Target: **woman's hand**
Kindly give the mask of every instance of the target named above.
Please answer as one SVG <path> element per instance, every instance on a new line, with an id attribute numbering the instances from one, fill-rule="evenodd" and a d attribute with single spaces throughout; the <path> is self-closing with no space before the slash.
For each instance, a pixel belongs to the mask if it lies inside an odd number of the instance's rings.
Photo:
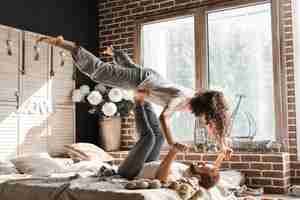
<path id="1" fill-rule="evenodd" d="M 223 147 L 221 151 L 221 153 L 223 153 L 225 157 L 224 159 L 228 161 L 229 160 L 230 160 L 233 153 L 233 150 L 229 147 Z"/>
<path id="2" fill-rule="evenodd" d="M 103 54 L 111 56 L 113 55 L 113 46 L 112 45 L 108 47 L 107 47 L 105 51 L 103 51 Z"/>

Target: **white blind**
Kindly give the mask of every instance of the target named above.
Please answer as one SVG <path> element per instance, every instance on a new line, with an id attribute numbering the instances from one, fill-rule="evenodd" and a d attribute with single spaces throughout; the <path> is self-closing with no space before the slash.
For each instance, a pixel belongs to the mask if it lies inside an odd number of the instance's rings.
<path id="1" fill-rule="evenodd" d="M 15 105 L 10 104 L 1 102 L 0 105 L 0 159 L 8 159 L 16 155 L 17 154 L 18 138 L 18 119 L 16 113 L 16 109 Z"/>
<path id="2" fill-rule="evenodd" d="M 45 152 L 56 154 L 61 154 L 63 151 L 63 145 L 74 143 L 74 105 L 71 100 L 71 93 L 74 86 L 74 82 L 72 78 L 73 72 L 73 68 L 71 55 L 66 53 L 62 54 L 60 49 L 52 49 L 48 44 L 41 44 L 37 46 L 35 40 L 42 35 L 29 32 L 24 32 L 7 28 L 0 26 L 0 88 L 0 127 L 0 159 L 8 159 L 18 154 Z M 4 45 L 7 44 L 5 35 L 9 35 L 12 40 L 12 54 L 8 55 Z M 16 90 L 20 94 L 18 111 L 17 108 L 17 100 L 15 94 Z M 54 76 L 50 76 L 50 71 L 55 71 Z M 25 74 L 21 74 L 21 69 L 24 69 Z M 24 40 L 24 51 L 23 51 L 22 40 Z"/>

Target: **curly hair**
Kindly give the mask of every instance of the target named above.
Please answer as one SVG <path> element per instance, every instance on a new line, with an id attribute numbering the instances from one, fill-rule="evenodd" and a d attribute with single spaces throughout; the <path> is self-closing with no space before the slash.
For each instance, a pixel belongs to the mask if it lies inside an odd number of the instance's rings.
<path id="1" fill-rule="evenodd" d="M 211 90 L 209 90 L 198 94 L 191 99 L 190 103 L 192 111 L 195 115 L 199 117 L 204 116 L 204 118 L 206 122 L 206 124 L 213 123 L 214 123 L 216 127 L 216 131 L 215 135 L 218 139 L 222 139 L 225 138 L 229 124 L 229 118 L 228 109 L 224 96 L 222 92 Z"/>

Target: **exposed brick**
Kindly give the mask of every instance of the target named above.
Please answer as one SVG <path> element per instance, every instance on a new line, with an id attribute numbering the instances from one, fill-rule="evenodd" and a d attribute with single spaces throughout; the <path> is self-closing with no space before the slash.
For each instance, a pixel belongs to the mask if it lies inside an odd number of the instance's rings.
<path id="1" fill-rule="evenodd" d="M 243 161 L 249 162 L 248 161 L 250 162 L 251 161 L 259 162 L 261 159 L 260 155 L 242 155 L 241 158 L 242 162 Z"/>
<path id="2" fill-rule="evenodd" d="M 250 167 L 248 163 L 231 163 L 231 165 L 230 165 L 232 169 L 239 169 L 237 170 L 245 169 L 249 169 L 249 167 Z"/>
<path id="3" fill-rule="evenodd" d="M 181 4 L 190 2 L 192 0 L 175 0 L 175 4 Z"/>
<path id="4" fill-rule="evenodd" d="M 257 170 L 243 170 L 241 171 L 244 175 L 245 174 L 246 177 L 261 177 L 261 171 Z"/>
<path id="5" fill-rule="evenodd" d="M 271 185 L 272 183 L 271 179 L 259 178 L 253 178 L 251 182 L 252 184 L 250 185 L 255 185 L 262 186 Z"/>
<path id="6" fill-rule="evenodd" d="M 282 187 L 264 187 L 264 193 L 267 194 L 284 194 L 286 192 L 286 188 Z"/>
<path id="7" fill-rule="evenodd" d="M 275 180 L 272 180 L 274 186 L 285 186 L 285 181 L 283 180 L 279 180 L 273 179 Z"/>
<path id="8" fill-rule="evenodd" d="M 202 159 L 201 154 L 187 154 L 185 157 L 186 160 L 198 161 L 202 161 L 200 160 Z"/>
<path id="9" fill-rule="evenodd" d="M 158 9 L 159 7 L 159 5 L 150 5 L 152 6 L 147 6 L 146 9 L 146 11 Z"/>
<path id="10" fill-rule="evenodd" d="M 153 4 L 155 2 L 152 0 L 141 0 L 140 3 L 141 6 L 145 6 Z"/>
<path id="11" fill-rule="evenodd" d="M 170 2 L 161 3 L 160 6 L 160 8 L 171 7 L 174 5 L 174 1 L 170 1 Z"/>
<path id="12" fill-rule="evenodd" d="M 203 160 L 206 161 L 212 161 L 216 160 L 217 156 L 218 155 L 203 155 Z"/>
<path id="13" fill-rule="evenodd" d="M 251 164 L 251 169 L 266 170 L 270 170 L 272 165 L 269 163 L 251 163 L 250 166 Z"/>
<path id="14" fill-rule="evenodd" d="M 272 166 L 273 170 L 278 170 L 282 171 L 283 169 L 283 165 L 281 164 L 273 164 Z"/>
<path id="15" fill-rule="evenodd" d="M 283 160 L 282 156 L 278 155 L 277 157 L 277 155 L 271 156 L 267 155 L 263 155 L 262 157 L 262 161 L 265 162 L 282 162 Z"/>
<path id="16" fill-rule="evenodd" d="M 240 162 L 241 160 L 240 156 L 238 155 L 232 155 L 232 158 L 231 156 L 230 161 L 235 162 Z"/>
<path id="17" fill-rule="evenodd" d="M 264 177 L 279 178 L 283 178 L 283 173 L 280 171 L 267 171 L 263 172 L 263 174 Z"/>

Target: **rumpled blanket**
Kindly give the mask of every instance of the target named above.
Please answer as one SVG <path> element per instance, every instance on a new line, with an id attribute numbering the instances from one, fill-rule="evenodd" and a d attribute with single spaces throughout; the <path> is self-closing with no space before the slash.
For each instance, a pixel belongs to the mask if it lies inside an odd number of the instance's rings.
<path id="1" fill-rule="evenodd" d="M 15 200 L 15 199 L 30 200 L 34 199 L 39 200 L 93 200 L 152 200 L 181 200 L 180 196 L 173 190 L 164 188 L 158 189 L 134 190 L 128 190 L 123 187 L 128 183 L 128 180 L 121 178 L 117 176 L 107 177 L 101 180 L 93 174 L 85 173 L 67 173 L 63 174 L 54 174 L 49 177 L 35 177 L 28 175 L 22 175 L 18 174 L 16 175 L 0 176 L 0 200 Z M 220 185 L 207 190 L 204 196 L 201 200 L 238 200 L 233 194 L 229 194 L 227 188 Z"/>

